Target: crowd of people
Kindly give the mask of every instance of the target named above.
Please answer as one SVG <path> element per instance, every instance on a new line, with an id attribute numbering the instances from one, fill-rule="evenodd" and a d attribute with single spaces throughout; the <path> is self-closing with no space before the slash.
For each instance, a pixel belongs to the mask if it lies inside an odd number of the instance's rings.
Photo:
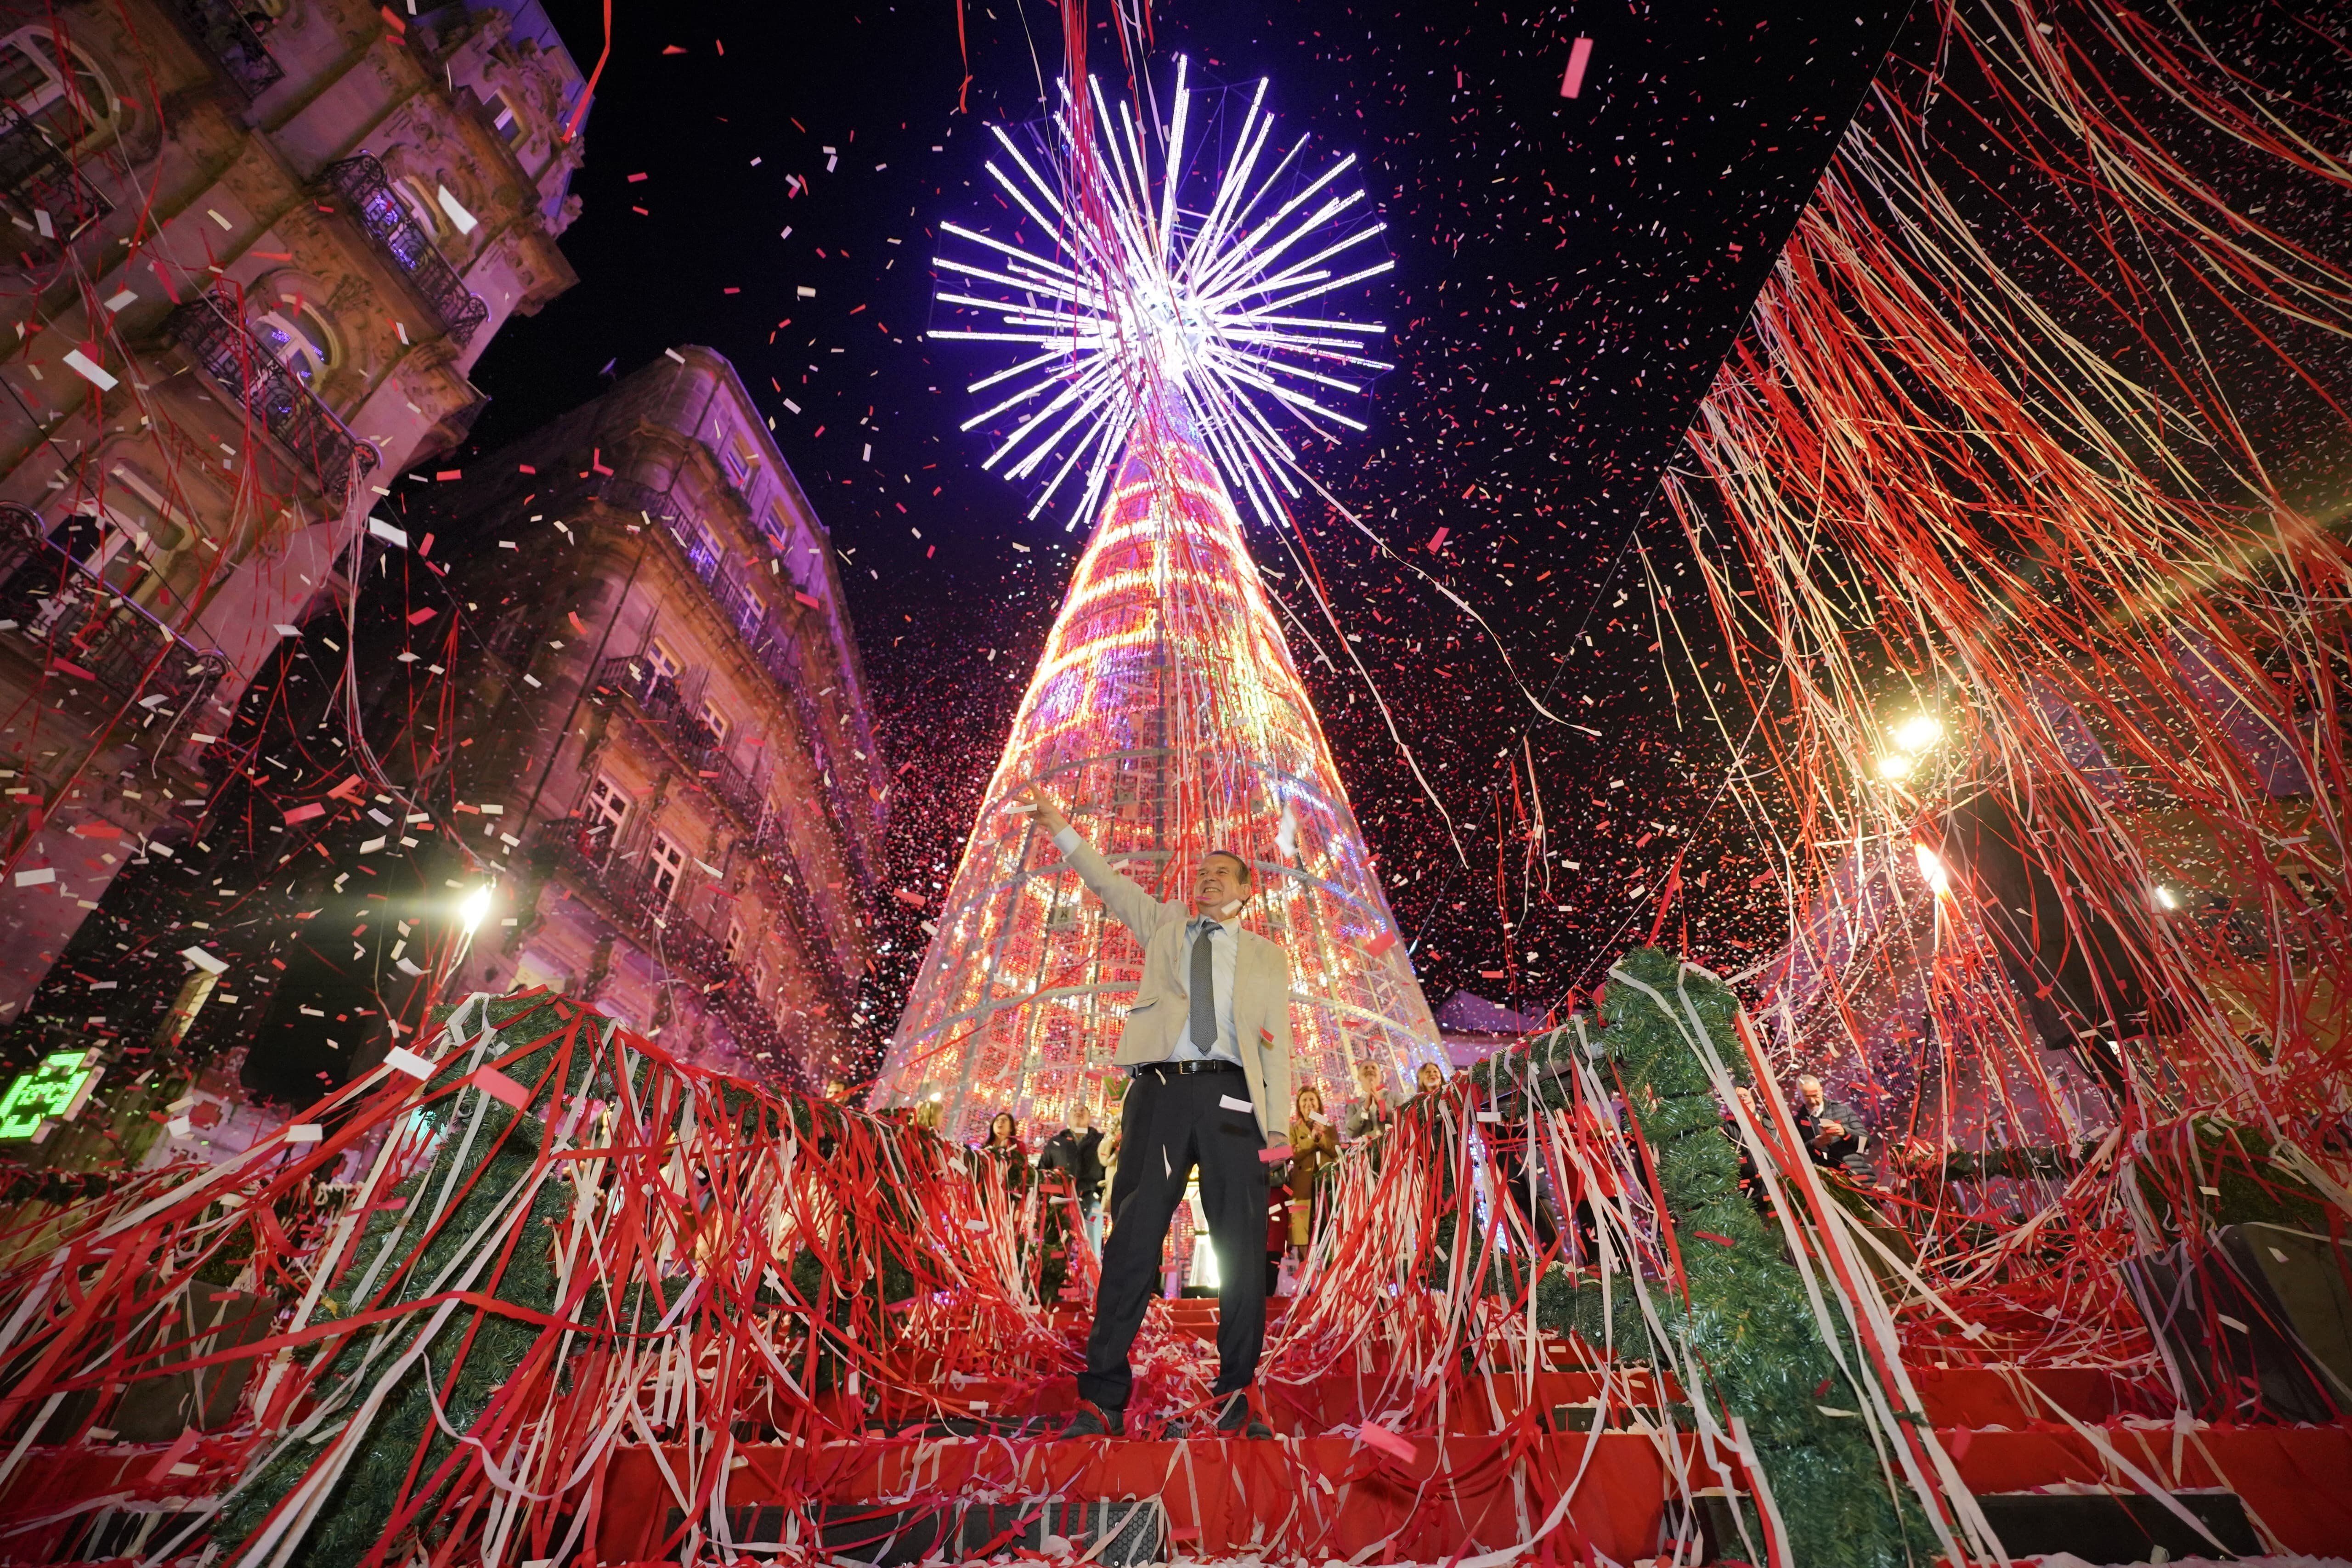
<path id="1" fill-rule="evenodd" d="M 1352 1069 L 1354 1095 L 1335 1113 L 1314 1084 L 1297 1089 L 1287 1121 L 1289 1159 L 1270 1182 L 1264 1264 L 1269 1293 L 1279 1292 L 1284 1270 L 1303 1266 L 1345 1154 L 1375 1149 L 1401 1116 L 1417 1105 L 1446 1099 L 1467 1077 L 1425 1062 L 1418 1068 L 1411 1095 L 1397 1100 L 1381 1068 L 1365 1061 Z M 1061 1121 L 1033 1151 L 1011 1111 L 997 1112 L 975 1152 L 1015 1202 L 1035 1183 L 1046 1197 L 1075 1201 L 1089 1246 L 1100 1247 L 1107 1221 L 1104 1203 L 1119 1155 L 1119 1132 L 1097 1127 L 1092 1104 L 1082 1099 L 1069 1104 Z M 1497 1192 L 1508 1201 L 1538 1249 L 1588 1262 L 1597 1247 L 1591 1198 L 1578 1179 L 1557 1181 L 1529 1141 L 1523 1103 L 1500 1100 L 1477 1119 Z M 1815 1165 L 1866 1182 L 1871 1142 L 1857 1111 L 1829 1098 L 1819 1077 L 1797 1077 L 1789 1102 L 1800 1140 Z M 1170 1276 L 1181 1276 L 1185 1248 L 1202 1227 L 1181 1222 L 1172 1239 Z M 916 1123 L 938 1131 L 938 1106 L 926 1104 L 915 1112 Z M 1742 1152 L 1742 1184 L 1760 1194 L 1753 1168 Z M 1568 1250 L 1562 1253 L 1563 1215 L 1568 1216 Z"/>

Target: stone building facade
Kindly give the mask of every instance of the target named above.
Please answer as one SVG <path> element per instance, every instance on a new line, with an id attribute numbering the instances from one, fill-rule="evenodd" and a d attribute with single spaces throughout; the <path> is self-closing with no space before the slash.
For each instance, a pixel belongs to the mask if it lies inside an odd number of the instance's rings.
<path id="1" fill-rule="evenodd" d="M 712 1065 L 757 1077 L 819 1082 L 845 1066 L 849 1027 L 873 954 L 872 900 L 882 885 L 886 795 L 858 656 L 827 531 L 783 461 L 751 397 L 723 356 L 688 346 L 626 376 L 604 396 L 433 489 L 434 529 L 464 554 L 448 581 L 455 595 L 482 607 L 483 669 L 465 686 L 460 795 L 494 814 L 503 854 L 496 942 L 478 939 L 450 988 L 474 991 L 546 983 Z"/>
<path id="2" fill-rule="evenodd" d="M 582 157 L 583 77 L 535 0 L 448 5 L 415 18 L 355 0 L 70 0 L 49 7 L 0 5 L 0 286 L 18 331 L 0 336 L 0 1022 L 13 1016 L 138 846 L 188 834 L 204 814 L 200 756 L 285 634 L 343 595 L 370 508 L 398 472 L 455 447 L 485 402 L 467 373 L 505 321 L 539 309 L 575 279 L 556 242 L 578 207 L 567 186 Z"/>

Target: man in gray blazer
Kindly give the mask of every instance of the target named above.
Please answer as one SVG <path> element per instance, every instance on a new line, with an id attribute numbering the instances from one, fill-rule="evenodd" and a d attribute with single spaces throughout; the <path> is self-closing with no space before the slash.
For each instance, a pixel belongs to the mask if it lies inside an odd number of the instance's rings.
<path id="1" fill-rule="evenodd" d="M 1113 1060 L 1130 1074 L 1122 1106 L 1120 1155 L 1107 1207 L 1111 1225 L 1079 1393 L 1084 1403 L 1064 1436 L 1123 1435 L 1131 1376 L 1128 1356 L 1160 1276 L 1159 1261 L 1173 1214 L 1195 1166 L 1220 1276 L 1219 1375 L 1213 1390 L 1218 1431 L 1255 1436 L 1272 1435 L 1251 1413 L 1247 1398 L 1264 1339 L 1265 1286 L 1263 1265 L 1268 1193 L 1266 1149 L 1287 1150 L 1291 1037 L 1289 959 L 1281 946 L 1240 926 L 1240 915 L 1255 890 L 1253 866 L 1238 853 L 1213 851 L 1196 868 L 1190 902 L 1158 900 L 1120 872 L 1078 834 L 1051 798 L 1034 789 L 1024 802 L 1083 881 L 1144 945 L 1144 969 Z"/>

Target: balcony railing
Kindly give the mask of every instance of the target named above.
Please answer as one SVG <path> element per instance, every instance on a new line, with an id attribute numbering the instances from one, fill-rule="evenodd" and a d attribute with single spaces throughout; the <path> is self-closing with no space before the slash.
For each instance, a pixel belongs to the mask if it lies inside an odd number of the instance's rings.
<path id="1" fill-rule="evenodd" d="M 869 767 L 839 757 L 829 740 L 791 630 L 748 585 L 728 574 L 725 552 L 700 521 L 687 518 L 669 497 L 629 480 L 607 477 L 596 491 L 606 504 L 656 519 L 671 537 L 753 658 L 792 700 L 799 721 L 825 771 L 855 791 L 866 789 Z M 861 878 L 869 887 L 878 885 L 866 837 L 851 831 L 830 796 L 825 801 Z"/>
<path id="2" fill-rule="evenodd" d="M 574 817 L 546 822 L 535 837 L 535 854 L 637 941 L 700 984 L 702 1005 L 720 1017 L 738 1047 L 755 1058 L 763 1052 L 782 1058 L 785 1071 L 803 1067 L 799 1052 L 783 1035 L 753 991 L 749 979 L 729 958 L 723 943 L 685 915 L 649 866 L 630 867 L 617 857 L 597 826 Z"/>
<path id="3" fill-rule="evenodd" d="M 365 153 L 328 165 L 320 179 L 350 205 L 353 215 L 395 267 L 408 278 L 455 343 L 466 346 L 487 320 L 487 303 L 469 290 L 392 189 L 381 163 Z"/>
<path id="4" fill-rule="evenodd" d="M 373 472 L 383 460 L 373 447 L 355 437 L 286 366 L 268 353 L 217 295 L 203 295 L 176 309 L 164 321 L 165 334 L 186 347 L 213 380 L 287 448 L 310 466 L 321 492 L 337 509 L 347 503 L 354 479 Z"/>
<path id="5" fill-rule="evenodd" d="M 208 695 L 227 668 L 225 654 L 195 648 L 133 601 L 92 574 L 47 539 L 38 515 L 21 506 L 0 502 L 0 624 L 2 635 L 30 643 L 51 675 L 89 680 L 121 703 L 143 705 L 150 723 L 185 712 Z"/>
<path id="6" fill-rule="evenodd" d="M 192 38 L 218 63 L 230 82 L 249 103 L 284 78 L 284 69 L 271 56 L 236 0 L 175 0 L 171 8 Z"/>
<path id="7" fill-rule="evenodd" d="M 719 737 L 690 710 L 676 680 L 656 674 L 646 660 L 623 656 L 606 658 L 596 673 L 595 692 L 619 691 L 634 700 L 647 720 L 660 729 L 674 752 L 700 784 L 726 803 L 748 824 L 757 825 L 764 815 L 762 791 L 751 776 L 726 755 Z"/>
<path id="8" fill-rule="evenodd" d="M 0 100 L 0 195 L 43 239 L 68 244 L 111 209 L 108 200 L 78 172 L 68 151 L 56 144 L 41 123 Z"/>
<path id="9" fill-rule="evenodd" d="M 769 806 L 763 784 L 726 758 L 716 735 L 688 708 L 675 681 L 655 674 L 646 661 L 624 656 L 607 659 L 598 671 L 591 699 L 604 703 L 615 694 L 628 697 L 680 764 L 737 816 L 746 831 L 740 846 L 750 855 L 772 905 L 782 908 L 803 950 L 822 964 L 838 994 L 847 997 L 855 984 L 838 957 L 813 889 L 793 849 L 782 816 Z"/>

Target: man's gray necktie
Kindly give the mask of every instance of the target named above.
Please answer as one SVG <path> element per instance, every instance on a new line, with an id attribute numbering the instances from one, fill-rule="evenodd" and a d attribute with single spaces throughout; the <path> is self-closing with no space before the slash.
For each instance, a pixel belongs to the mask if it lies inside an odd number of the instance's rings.
<path id="1" fill-rule="evenodd" d="M 1203 921 L 1198 928 L 1190 966 L 1190 1031 L 1192 1041 L 1203 1055 L 1214 1055 L 1219 1037 L 1213 991 L 1213 973 L 1211 934 L 1222 929 L 1217 921 Z"/>

